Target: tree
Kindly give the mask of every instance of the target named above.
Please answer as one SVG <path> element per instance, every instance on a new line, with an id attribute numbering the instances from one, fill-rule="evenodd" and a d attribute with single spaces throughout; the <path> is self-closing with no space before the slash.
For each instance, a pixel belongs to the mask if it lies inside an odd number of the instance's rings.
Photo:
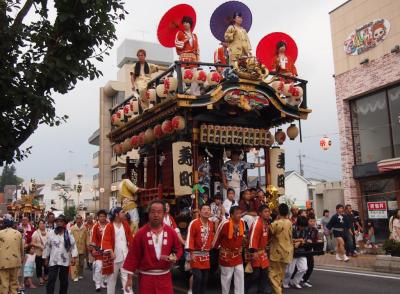
<path id="1" fill-rule="evenodd" d="M 65 181 L 65 172 L 62 172 L 58 173 L 58 175 L 53 179 L 56 180 L 60 180 Z"/>
<path id="2" fill-rule="evenodd" d="M 4 192 L 4 186 L 7 185 L 20 185 L 22 182 L 23 184 L 23 179 L 17 176 L 16 174 L 16 170 L 15 166 L 11 165 L 12 166 L 6 165 L 3 169 L 2 174 L 0 178 L 0 192 Z"/>
<path id="3" fill-rule="evenodd" d="M 74 220 L 75 217 L 77 213 L 76 207 L 73 205 L 71 206 L 65 206 L 64 210 L 64 214 L 68 221 Z"/>
<path id="4" fill-rule="evenodd" d="M 103 74 L 94 66 L 94 60 L 103 61 L 103 57 L 114 44 L 116 39 L 115 24 L 124 19 L 127 12 L 124 8 L 123 0 L 54 0 L 55 18 L 50 18 L 48 0 L 25 0 L 23 6 L 20 0 L 1 0 L 0 5 L 0 78 L 0 165 L 22 160 L 30 153 L 30 147 L 22 151 L 20 147 L 41 124 L 52 126 L 57 126 L 68 119 L 67 115 L 61 116 L 56 115 L 53 97 L 54 92 L 64 94 L 73 89 L 78 81 L 88 78 L 92 80 Z"/>

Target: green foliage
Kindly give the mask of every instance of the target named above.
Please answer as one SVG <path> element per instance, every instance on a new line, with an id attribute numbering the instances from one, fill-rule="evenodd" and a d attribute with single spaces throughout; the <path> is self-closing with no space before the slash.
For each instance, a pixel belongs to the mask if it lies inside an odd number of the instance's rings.
<path id="1" fill-rule="evenodd" d="M 400 257 L 400 242 L 396 242 L 395 240 L 386 240 L 383 245 L 383 249 L 385 250 L 386 254 L 390 254 L 392 256 L 396 256 Z"/>
<path id="2" fill-rule="evenodd" d="M 22 183 L 23 181 L 24 180 L 16 175 L 16 170 L 15 166 L 11 165 L 12 166 L 6 165 L 3 169 L 2 174 L 0 178 L 0 192 L 4 192 L 4 186 L 7 185 L 18 185 Z"/>
<path id="3" fill-rule="evenodd" d="M 74 219 L 77 213 L 76 207 L 73 205 L 74 206 L 65 207 L 64 210 L 64 214 L 68 221 L 70 221 Z"/>
<path id="4" fill-rule="evenodd" d="M 40 125 L 57 126 L 68 119 L 67 115 L 57 117 L 52 96 L 55 92 L 64 94 L 73 89 L 79 80 L 98 78 L 102 73 L 94 66 L 94 60 L 103 61 L 103 57 L 114 44 L 116 39 L 115 24 L 124 19 L 127 13 L 124 8 L 123 0 L 54 0 L 55 14 L 55 19 L 50 18 L 48 14 L 48 0 L 25 0 L 22 5 L 21 0 L 1 0 L 0 5 L 0 78 L 0 165 L 21 160 L 30 154 L 30 147 L 24 150 L 19 148 Z"/>
<path id="5" fill-rule="evenodd" d="M 65 172 L 62 172 L 58 173 L 58 175 L 53 179 L 56 180 L 60 180 L 65 181 Z"/>

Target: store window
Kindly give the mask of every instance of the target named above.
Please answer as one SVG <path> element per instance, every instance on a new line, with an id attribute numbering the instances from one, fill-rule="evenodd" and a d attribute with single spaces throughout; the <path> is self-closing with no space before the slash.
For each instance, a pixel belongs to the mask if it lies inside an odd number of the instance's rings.
<path id="1" fill-rule="evenodd" d="M 395 157 L 400 157 L 400 86 L 396 87 L 388 90 L 388 96 L 390 113 L 391 123 L 392 128 L 391 128 L 393 136 L 393 141 Z"/>
<path id="2" fill-rule="evenodd" d="M 389 126 L 389 121 L 387 100 L 386 91 L 382 91 L 380 92 L 366 96 L 362 98 L 351 101 L 351 111 L 353 131 L 353 137 L 355 149 L 355 154 L 356 164 L 374 162 L 392 157 L 391 134 Z"/>
<path id="3" fill-rule="evenodd" d="M 388 221 L 394 210 L 397 209 L 396 182 L 396 177 L 389 178 L 366 180 L 360 182 L 363 204 L 362 202 L 365 214 L 365 225 L 367 220 L 371 220 L 374 223 L 375 233 L 377 240 L 386 240 L 389 236 Z M 382 203 L 386 209 L 382 210 L 375 210 L 374 205 L 379 208 Z"/>

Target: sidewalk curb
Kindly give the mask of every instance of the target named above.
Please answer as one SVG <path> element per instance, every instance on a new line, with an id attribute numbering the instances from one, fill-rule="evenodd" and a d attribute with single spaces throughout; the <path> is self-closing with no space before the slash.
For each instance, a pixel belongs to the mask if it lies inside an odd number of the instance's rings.
<path id="1" fill-rule="evenodd" d="M 331 270 L 342 271 L 340 270 L 345 271 L 359 273 L 374 274 L 378 274 L 395 276 L 399 276 L 399 275 L 391 273 L 392 272 L 383 272 L 377 271 L 372 268 L 368 268 L 356 267 L 348 266 L 344 267 L 332 265 L 325 265 L 323 266 L 316 266 L 315 269 Z"/>

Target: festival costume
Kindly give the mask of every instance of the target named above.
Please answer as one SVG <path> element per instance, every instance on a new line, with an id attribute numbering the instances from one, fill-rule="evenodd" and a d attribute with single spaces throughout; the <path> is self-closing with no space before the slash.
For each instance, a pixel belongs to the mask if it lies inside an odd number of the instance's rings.
<path id="1" fill-rule="evenodd" d="M 298 75 L 297 70 L 294 63 L 291 58 L 287 56 L 284 54 L 278 54 L 275 58 L 272 65 L 272 68 L 276 73 L 285 75 L 290 76 L 296 76 Z"/>
<path id="2" fill-rule="evenodd" d="M 70 231 L 75 240 L 78 251 L 78 257 L 74 266 L 71 267 L 71 276 L 72 280 L 78 279 L 79 277 L 83 277 L 84 273 L 83 274 L 84 266 L 84 262 L 86 255 L 87 251 L 87 247 L 89 243 L 89 235 L 87 230 L 85 226 L 82 224 L 80 228 L 76 225 L 72 226 L 71 230 Z"/>
<path id="3" fill-rule="evenodd" d="M 224 64 L 228 64 L 229 62 L 229 50 L 223 46 L 221 45 L 215 50 L 214 55 L 214 63 Z M 216 69 L 220 72 L 224 71 L 224 67 L 219 67 Z"/>
<path id="4" fill-rule="evenodd" d="M 139 272 L 139 293 L 154 294 L 173 294 L 172 277 L 170 270 L 172 263 L 166 259 L 174 252 L 178 261 L 184 252 L 178 238 L 177 233 L 169 226 L 164 224 L 159 234 L 153 233 L 149 224 L 145 224 L 137 233 L 130 248 L 126 259 L 123 266 L 124 270 L 131 274 Z"/>
<path id="5" fill-rule="evenodd" d="M 240 192 L 248 188 L 243 179 L 243 175 L 246 169 L 255 169 L 255 163 L 250 163 L 243 161 L 239 161 L 235 163 L 231 160 L 230 160 L 223 164 L 222 171 L 226 178 L 227 183 L 230 188 L 234 189 L 235 193 L 235 201 L 239 203 L 240 197 Z M 228 190 L 224 189 L 224 201 L 226 198 L 226 194 Z M 230 211 L 225 211 L 228 213 Z"/>
<path id="6" fill-rule="evenodd" d="M 101 242 L 101 246 L 104 251 L 113 251 L 115 256 L 113 263 L 113 270 L 111 274 L 108 274 L 107 281 L 107 294 L 115 294 L 115 287 L 119 272 L 120 274 L 121 281 L 124 288 L 124 293 L 133 294 L 132 290 L 128 291 L 125 291 L 125 287 L 128 275 L 122 268 L 125 259 L 128 253 L 128 249 L 133 240 L 133 238 L 128 224 L 125 220 L 121 224 L 120 229 L 112 222 L 106 225 Z M 105 274 L 107 262 L 103 258 L 103 274 Z"/>
<path id="7" fill-rule="evenodd" d="M 251 55 L 251 46 L 246 30 L 242 27 L 238 27 L 231 24 L 227 29 L 225 33 L 225 40 L 228 44 L 229 52 L 229 61 L 231 65 L 232 65 L 242 57 Z"/>
<path id="8" fill-rule="evenodd" d="M 242 219 L 236 228 L 231 218 L 222 222 L 219 226 L 216 233 L 213 244 L 213 248 L 220 248 L 219 255 L 219 262 L 221 270 L 221 285 L 223 294 L 229 294 L 232 277 L 234 275 L 234 294 L 244 294 L 244 272 L 242 256 L 242 247 L 244 235 L 245 225 Z"/>
<path id="9" fill-rule="evenodd" d="M 191 35 L 190 35 L 183 31 L 178 31 L 175 38 L 175 45 L 176 51 L 179 56 L 179 60 L 183 62 L 198 62 L 199 60 L 199 50 L 198 39 L 196 34 L 192 32 Z M 197 66 L 195 65 L 184 65 L 184 67 L 192 68 Z"/>
<path id="10" fill-rule="evenodd" d="M 180 234 L 180 231 L 174 219 L 169 213 L 165 213 L 165 215 L 163 221 L 164 224 L 169 226 L 173 229 L 174 229 L 177 234 Z"/>
<path id="11" fill-rule="evenodd" d="M 91 251 L 93 256 L 95 260 L 93 264 L 93 280 L 95 283 L 96 288 L 100 288 L 105 280 L 106 276 L 102 275 L 101 269 L 102 271 L 102 256 L 101 252 L 100 252 L 95 249 Z M 91 244 L 95 245 L 96 247 L 101 248 L 101 243 L 103 232 L 107 224 L 107 222 L 103 228 L 99 222 L 93 226 L 91 236 Z"/>
<path id="12" fill-rule="evenodd" d="M 194 294 L 204 294 L 208 279 L 208 275 L 210 267 L 210 252 L 214 235 L 214 226 L 213 221 L 207 220 L 207 225 L 203 224 L 200 218 L 199 218 L 192 221 L 189 226 L 188 230 L 188 234 L 186 240 L 185 249 L 190 251 L 191 255 L 190 263 L 193 275 L 193 288 L 192 290 Z"/>
<path id="13" fill-rule="evenodd" d="M 132 226 L 138 226 L 139 222 L 139 216 L 137 208 L 137 202 L 136 204 L 137 196 L 134 194 L 137 193 L 139 189 L 131 180 L 127 179 L 123 179 L 120 184 L 118 197 L 124 212 L 125 212 L 129 213 L 132 222 Z"/>

